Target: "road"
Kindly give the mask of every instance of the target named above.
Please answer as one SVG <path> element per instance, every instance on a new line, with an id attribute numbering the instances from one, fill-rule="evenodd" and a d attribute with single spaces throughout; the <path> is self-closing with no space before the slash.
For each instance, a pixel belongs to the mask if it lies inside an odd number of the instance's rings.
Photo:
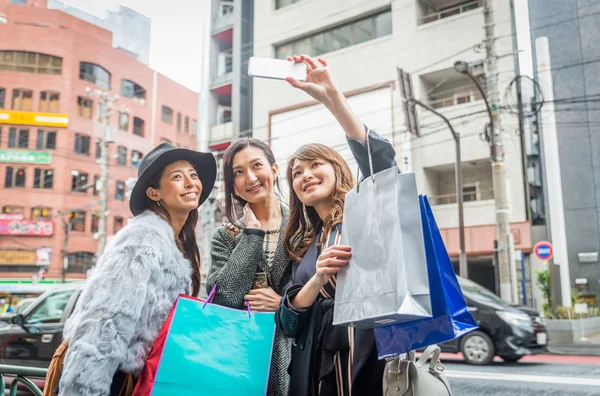
<path id="1" fill-rule="evenodd" d="M 458 355 L 448 354 L 443 354 L 442 361 L 454 395 L 461 396 L 503 396 L 507 395 L 516 396 L 520 395 L 535 396 L 600 396 L 600 357 L 545 355 L 524 357 L 519 363 L 503 363 L 498 357 L 491 366 L 473 366 L 465 364 Z"/>

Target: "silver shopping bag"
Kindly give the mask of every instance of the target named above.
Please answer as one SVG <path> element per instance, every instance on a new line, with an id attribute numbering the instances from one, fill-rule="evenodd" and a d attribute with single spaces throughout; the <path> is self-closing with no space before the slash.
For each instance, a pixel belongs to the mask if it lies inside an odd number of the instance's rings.
<path id="1" fill-rule="evenodd" d="M 347 268 L 338 274 L 333 319 L 333 325 L 349 325 L 362 328 L 371 328 L 432 317 L 426 258 L 419 201 L 414 174 L 399 174 L 398 167 L 392 167 L 365 179 L 354 189 L 346 195 L 341 239 L 340 244 L 351 246 L 352 256 Z"/>

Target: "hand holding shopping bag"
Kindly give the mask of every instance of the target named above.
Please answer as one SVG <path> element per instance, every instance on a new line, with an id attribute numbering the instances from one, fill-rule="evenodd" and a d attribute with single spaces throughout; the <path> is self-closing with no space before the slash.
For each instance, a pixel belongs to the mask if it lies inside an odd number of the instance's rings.
<path id="1" fill-rule="evenodd" d="M 206 301 L 181 295 L 176 302 L 150 353 L 135 390 L 133 396 L 192 395 L 206 395 L 215 396 L 240 394 L 249 395 L 266 395 L 275 328 L 274 313 L 242 311 L 208 303 L 216 291 L 214 287 Z"/>
<path id="2" fill-rule="evenodd" d="M 344 209 L 341 244 L 352 246 L 352 255 L 347 270 L 338 273 L 333 323 L 368 328 L 431 317 L 430 294 L 418 196 L 414 174 L 400 174 L 397 166 L 372 174 L 373 164 L 369 131 L 367 135 L 367 148 L 372 176 L 365 179 L 346 195 Z"/>

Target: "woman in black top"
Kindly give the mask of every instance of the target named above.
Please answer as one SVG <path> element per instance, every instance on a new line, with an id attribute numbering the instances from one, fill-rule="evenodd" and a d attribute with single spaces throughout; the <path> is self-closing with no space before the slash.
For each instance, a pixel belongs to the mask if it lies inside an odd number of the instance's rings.
<path id="1" fill-rule="evenodd" d="M 384 361 L 378 361 L 373 331 L 332 325 L 333 308 L 337 273 L 345 267 L 351 254 L 351 247 L 337 244 L 341 229 L 345 195 L 353 186 L 352 174 L 347 164 L 335 150 L 320 144 L 309 144 L 300 148 L 288 161 L 287 177 L 290 188 L 290 219 L 284 238 L 284 245 L 289 255 L 295 262 L 292 268 L 292 276 L 276 315 L 277 325 L 283 333 L 295 339 L 291 369 L 290 395 L 381 395 Z M 332 81 L 326 62 L 319 58 L 318 63 L 307 56 L 287 59 L 306 63 L 308 71 L 307 82 L 301 82 L 288 78 L 291 85 L 306 92 L 327 107 L 345 131 L 349 146 L 364 176 L 370 175 L 366 142 L 366 128 L 352 111 L 344 97 Z M 370 139 L 374 173 L 395 166 L 393 147 L 389 142 L 372 132 Z"/>

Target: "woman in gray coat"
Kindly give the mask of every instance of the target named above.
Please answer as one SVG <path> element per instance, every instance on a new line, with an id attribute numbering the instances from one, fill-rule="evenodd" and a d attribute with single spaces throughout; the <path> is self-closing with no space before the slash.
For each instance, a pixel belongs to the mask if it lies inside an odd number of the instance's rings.
<path id="1" fill-rule="evenodd" d="M 290 281 L 291 271 L 288 257 L 283 247 L 283 237 L 289 216 L 289 211 L 281 203 L 276 193 L 278 168 L 270 147 L 258 139 L 244 138 L 234 141 L 224 154 L 224 175 L 226 202 L 226 213 L 229 220 L 235 227 L 218 227 L 214 233 L 211 244 L 211 266 L 207 279 L 207 292 L 215 287 L 214 303 L 238 309 L 248 308 L 252 311 L 273 312 L 278 308 L 285 286 Z M 291 340 L 277 331 L 275 336 L 268 389 L 268 396 L 288 396 L 289 376 L 287 371 L 291 358 Z M 244 212 L 242 219 L 238 219 L 236 208 L 243 208 Z"/>
<path id="2" fill-rule="evenodd" d="M 198 217 L 197 209 L 209 196 L 216 178 L 216 162 L 212 154 L 177 148 L 168 143 L 163 143 L 148 153 L 140 165 L 137 181 L 130 198 L 130 209 L 135 217 L 114 236 L 90 273 L 74 312 L 65 325 L 63 343 L 52 359 L 49 372 L 60 372 L 59 386 L 47 383 L 45 395 L 54 390 L 61 396 L 87 396 L 132 394 L 132 380 L 139 376 L 151 347 L 179 294 L 198 294 L 200 286 L 200 260 L 194 231 Z"/>

